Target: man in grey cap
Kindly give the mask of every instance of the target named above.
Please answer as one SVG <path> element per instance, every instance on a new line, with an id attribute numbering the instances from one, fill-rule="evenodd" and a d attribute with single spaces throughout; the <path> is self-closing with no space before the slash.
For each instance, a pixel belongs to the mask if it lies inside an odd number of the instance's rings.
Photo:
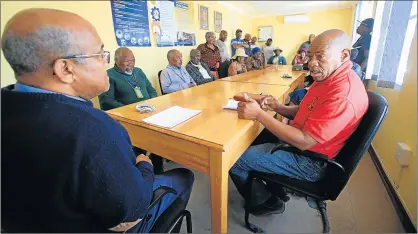
<path id="1" fill-rule="evenodd" d="M 232 52 L 232 56 L 234 56 L 236 52 L 236 49 L 241 48 L 245 49 L 244 50 L 249 47 L 248 43 L 242 39 L 241 40 L 242 35 L 242 31 L 241 29 L 237 29 L 235 34 L 236 36 L 236 38 L 232 39 L 231 42 Z"/>
<path id="2" fill-rule="evenodd" d="M 360 37 L 355 43 L 352 48 L 358 49 L 358 53 L 359 51 L 357 58 L 353 61 L 355 62 L 361 66 L 363 71 L 367 70 L 366 69 L 370 46 L 371 42 L 371 38 L 372 36 L 371 34 L 373 30 L 374 20 L 373 18 L 369 18 L 360 22 L 360 24 L 356 31 L 360 36 Z"/>

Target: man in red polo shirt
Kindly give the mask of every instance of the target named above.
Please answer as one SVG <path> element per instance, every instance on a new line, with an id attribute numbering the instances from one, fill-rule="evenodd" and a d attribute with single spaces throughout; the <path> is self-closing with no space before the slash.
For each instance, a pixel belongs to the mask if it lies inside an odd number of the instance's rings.
<path id="1" fill-rule="evenodd" d="M 323 32 L 315 38 L 308 50 L 309 62 L 309 68 L 311 75 L 315 81 L 302 101 L 299 106 L 286 106 L 281 104 L 271 96 L 263 96 L 247 94 L 239 94 L 234 98 L 242 100 L 238 105 L 238 117 L 245 119 L 256 120 L 265 126 L 267 130 L 275 135 L 275 142 L 255 145 L 251 146 L 231 168 L 230 174 L 233 181 L 241 195 L 245 196 L 245 184 L 247 180 L 249 171 L 258 171 L 279 174 L 302 180 L 312 181 L 312 182 L 320 180 L 325 170 L 326 164 L 322 162 L 318 162 L 296 154 L 284 151 L 271 152 L 278 142 L 285 142 L 302 150 L 309 150 L 326 155 L 331 159 L 335 157 L 344 145 L 346 141 L 355 130 L 368 107 L 368 97 L 364 85 L 352 69 L 352 63 L 350 59 L 350 39 L 343 31 L 334 29 Z M 252 214 L 280 213 L 284 211 L 284 202 L 277 197 L 278 193 L 272 187 L 266 186 L 261 182 L 257 182 L 252 186 L 257 186 L 254 204 L 259 204 L 249 209 Z M 291 126 L 281 123 L 261 109 L 267 108 L 293 120 Z"/>

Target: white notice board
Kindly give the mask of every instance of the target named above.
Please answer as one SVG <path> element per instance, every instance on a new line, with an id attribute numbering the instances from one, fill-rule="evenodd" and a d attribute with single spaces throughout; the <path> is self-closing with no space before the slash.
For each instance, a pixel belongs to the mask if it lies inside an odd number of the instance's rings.
<path id="1" fill-rule="evenodd" d="M 261 26 L 263 27 L 259 27 L 258 32 L 258 40 L 259 42 L 263 42 L 267 41 L 268 38 L 273 38 L 273 27 L 271 26 Z"/>

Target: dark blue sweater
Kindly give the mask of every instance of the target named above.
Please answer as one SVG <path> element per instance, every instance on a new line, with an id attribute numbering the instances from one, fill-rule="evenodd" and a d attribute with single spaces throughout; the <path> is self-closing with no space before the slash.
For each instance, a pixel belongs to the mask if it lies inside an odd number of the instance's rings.
<path id="1" fill-rule="evenodd" d="M 122 222 L 131 222 L 143 217 L 152 197 L 152 193 L 154 177 L 152 165 L 145 161 L 135 165 L 135 157 L 128 134 L 124 128 L 102 111 L 94 108 L 91 102 L 84 102 L 58 94 L 28 93 L 12 91 L 14 86 L 9 86 L 1 90 L 2 106 L 1 130 L 2 136 L 1 186 L 2 190 L 1 198 L 2 226 L 6 231 L 29 232 L 104 232 Z"/>

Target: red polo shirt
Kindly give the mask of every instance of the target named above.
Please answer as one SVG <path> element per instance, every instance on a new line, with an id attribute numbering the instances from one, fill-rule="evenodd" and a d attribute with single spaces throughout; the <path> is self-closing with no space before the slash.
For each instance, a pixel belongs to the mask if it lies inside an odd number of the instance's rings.
<path id="1" fill-rule="evenodd" d="M 368 97 L 363 83 L 352 69 L 352 62 L 350 61 L 344 64 L 325 80 L 321 82 L 314 82 L 300 104 L 299 109 L 291 125 L 306 132 L 319 143 L 307 150 L 327 155 L 332 160 L 344 145 L 346 141 L 355 130 L 368 107 Z"/>

